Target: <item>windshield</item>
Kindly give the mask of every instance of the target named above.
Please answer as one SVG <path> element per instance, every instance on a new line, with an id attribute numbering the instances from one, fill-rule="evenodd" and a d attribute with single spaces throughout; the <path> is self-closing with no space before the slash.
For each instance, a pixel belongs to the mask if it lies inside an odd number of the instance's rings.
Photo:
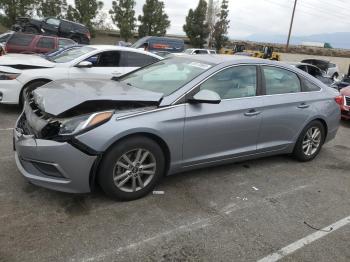
<path id="1" fill-rule="evenodd" d="M 166 59 L 129 74 L 124 77 L 120 78 L 120 81 L 126 84 L 142 89 L 159 93 L 161 93 L 165 96 L 169 95 L 180 88 L 187 83 L 210 68 L 212 64 L 201 62 L 197 62 L 193 60 L 189 59 L 179 58 L 169 58 L 171 59 Z"/>
<path id="2" fill-rule="evenodd" d="M 78 48 L 69 49 L 60 53 L 55 56 L 51 57 L 50 60 L 57 63 L 63 63 L 70 62 L 77 58 L 90 52 L 95 50 L 94 48 L 85 46 L 84 47 Z"/>
<path id="3" fill-rule="evenodd" d="M 191 54 L 193 50 L 194 49 L 188 49 L 184 51 L 184 53 L 189 54 Z"/>
<path id="4" fill-rule="evenodd" d="M 143 47 L 144 43 L 146 43 L 144 38 L 139 39 L 138 41 L 131 45 L 132 48 L 138 48 Z"/>

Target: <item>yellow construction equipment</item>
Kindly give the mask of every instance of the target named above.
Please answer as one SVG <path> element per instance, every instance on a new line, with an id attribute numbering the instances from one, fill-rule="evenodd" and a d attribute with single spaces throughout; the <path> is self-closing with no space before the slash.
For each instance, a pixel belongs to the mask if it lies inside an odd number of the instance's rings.
<path id="1" fill-rule="evenodd" d="M 260 58 L 273 60 L 280 61 L 280 57 L 281 57 L 279 53 L 275 52 L 272 46 L 264 45 L 266 46 L 260 45 L 258 51 L 253 51 L 252 56 L 255 57 Z"/>

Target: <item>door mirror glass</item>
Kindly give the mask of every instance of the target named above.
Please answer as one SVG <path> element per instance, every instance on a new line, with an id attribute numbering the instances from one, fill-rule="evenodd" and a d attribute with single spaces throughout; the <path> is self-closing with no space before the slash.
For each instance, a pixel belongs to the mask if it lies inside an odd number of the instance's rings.
<path id="1" fill-rule="evenodd" d="M 189 100 L 190 103 L 205 103 L 214 104 L 218 104 L 221 102 L 221 98 L 220 97 L 216 92 L 209 90 L 201 90 L 191 98 Z"/>
<path id="2" fill-rule="evenodd" d="M 76 65 L 76 67 L 81 68 L 88 68 L 92 67 L 93 64 L 91 62 L 87 61 L 84 61 L 80 62 L 80 63 Z"/>

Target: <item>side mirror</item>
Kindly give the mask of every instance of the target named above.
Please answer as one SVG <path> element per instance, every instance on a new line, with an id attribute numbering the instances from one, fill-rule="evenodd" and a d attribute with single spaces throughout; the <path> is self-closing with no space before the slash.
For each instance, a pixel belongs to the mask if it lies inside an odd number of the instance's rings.
<path id="1" fill-rule="evenodd" d="M 76 67 L 81 68 L 91 68 L 93 64 L 91 62 L 87 61 L 83 61 L 81 62 L 76 65 Z"/>
<path id="2" fill-rule="evenodd" d="M 201 90 L 191 98 L 187 100 L 191 103 L 203 103 L 214 104 L 218 104 L 221 102 L 221 98 L 220 97 L 216 92 L 209 90 Z"/>

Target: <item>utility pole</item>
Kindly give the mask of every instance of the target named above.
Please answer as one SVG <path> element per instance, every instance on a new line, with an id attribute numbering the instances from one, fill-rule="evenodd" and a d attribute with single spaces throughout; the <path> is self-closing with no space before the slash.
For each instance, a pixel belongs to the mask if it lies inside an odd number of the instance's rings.
<path id="1" fill-rule="evenodd" d="M 297 3 L 297 0 L 295 0 L 292 14 L 290 26 L 288 36 L 286 48 L 286 52 L 288 52 L 290 39 L 291 34 L 292 30 L 293 23 L 294 19 L 295 12 Z"/>

